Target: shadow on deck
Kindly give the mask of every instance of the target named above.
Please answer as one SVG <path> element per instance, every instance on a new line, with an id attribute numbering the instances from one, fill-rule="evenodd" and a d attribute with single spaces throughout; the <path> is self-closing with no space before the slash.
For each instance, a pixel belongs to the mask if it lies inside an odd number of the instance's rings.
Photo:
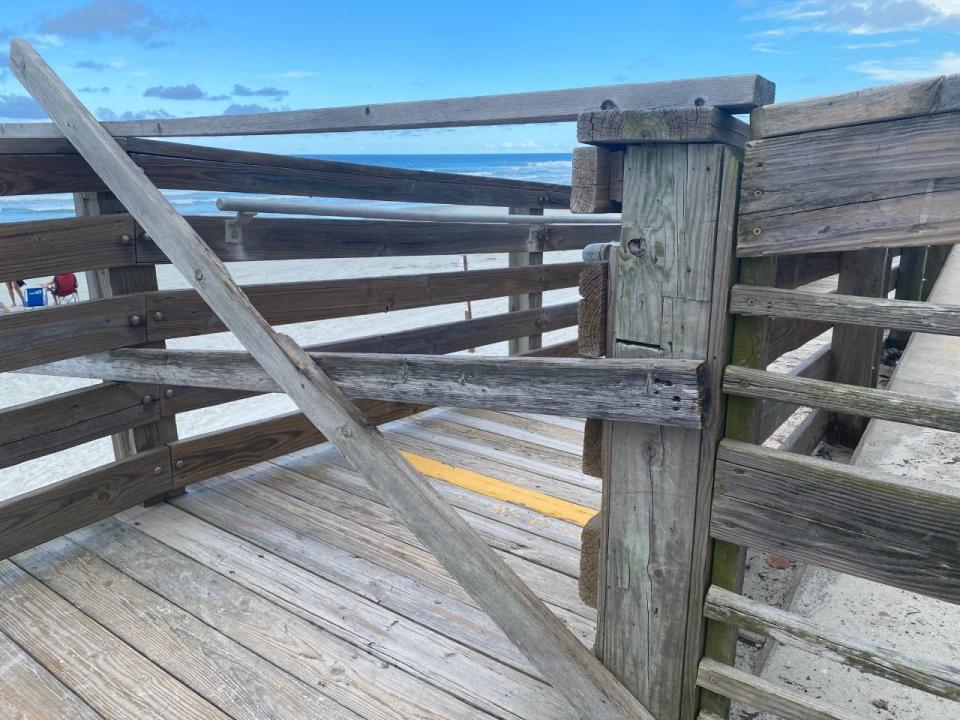
<path id="1" fill-rule="evenodd" d="M 400 521 L 330 445 L 325 444 L 193 486 L 186 495 L 146 509 L 137 508 L 0 563 L 0 716 L 39 718 L 572 718 L 575 714 Z M 579 472 L 583 422 L 568 419 L 438 409 L 384 426 L 384 431 L 587 646 L 593 643 L 595 614 L 577 595 L 580 526 L 600 505 L 599 481 Z"/>

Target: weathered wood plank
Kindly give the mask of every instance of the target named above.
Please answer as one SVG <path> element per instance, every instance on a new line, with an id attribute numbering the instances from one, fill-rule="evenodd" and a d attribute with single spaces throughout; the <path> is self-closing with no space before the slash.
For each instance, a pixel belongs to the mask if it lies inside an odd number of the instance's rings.
<path id="1" fill-rule="evenodd" d="M 529 248 L 527 252 L 512 252 L 508 254 L 508 266 L 512 268 L 518 267 L 543 266 L 543 252 L 539 250 L 540 245 L 539 238 L 540 227 L 531 225 L 528 230 Z M 535 292 L 518 295 L 509 295 L 508 300 L 508 312 L 517 312 L 542 307 L 542 293 Z M 522 354 L 542 347 L 542 334 L 529 335 L 508 340 L 508 354 L 513 355 Z M 512 207 L 508 209 L 509 215 L 528 215 L 543 216 L 543 208 Z"/>
<path id="2" fill-rule="evenodd" d="M 605 148 L 592 146 L 574 148 L 572 166 L 571 194 L 570 211 L 579 214 L 593 214 L 610 212 L 615 210 L 610 194 L 610 161 L 611 151 Z M 622 173 L 622 164 L 619 169 Z"/>
<path id="3" fill-rule="evenodd" d="M 539 292 L 576 286 L 584 263 L 577 262 L 539 266 L 371 278 L 362 278 L 246 286 L 244 290 L 257 310 L 272 324 L 285 324 L 446 304 L 531 292 Z M 149 338 L 155 340 L 225 331 L 225 325 L 194 290 L 150 292 L 146 298 Z"/>
<path id="4" fill-rule="evenodd" d="M 872 297 L 818 293 L 800 290 L 785 290 L 736 284 L 731 291 L 730 312 L 744 315 L 802 319 L 830 324 L 837 323 L 883 328 L 896 328 L 919 332 L 949 335 L 960 335 L 960 306 Z"/>
<path id="5" fill-rule="evenodd" d="M 788 255 L 779 257 L 777 261 L 777 269 L 776 288 L 793 289 L 836 274 L 840 271 L 840 253 L 811 253 L 799 255 Z"/>
<path id="6" fill-rule="evenodd" d="M 838 127 L 863 124 L 960 110 L 960 75 L 948 75 L 861 90 L 849 93 L 825 96 L 791 102 L 772 104 L 751 111 L 750 126 L 753 139 L 766 138 Z"/>
<path id="7" fill-rule="evenodd" d="M 107 122 L 104 126 L 114 137 L 198 137 L 202 136 L 345 132 L 351 131 L 451 127 L 572 121 L 584 110 L 611 106 L 634 109 L 712 105 L 734 113 L 748 112 L 756 107 L 773 102 L 775 84 L 758 75 L 740 75 L 649 83 L 638 83 L 512 94 L 236 115 Z M 0 123 L 0 138 L 33 138 L 62 137 L 62 132 L 52 123 Z"/>
<path id="8" fill-rule="evenodd" d="M 960 601 L 960 576 L 956 547 L 960 539 L 960 493 L 952 485 L 907 483 L 893 476 L 790 453 L 785 453 L 726 439 L 720 445 L 711 530 L 716 537 L 797 558 L 804 561 L 956 603 Z"/>
<path id="9" fill-rule="evenodd" d="M 160 417 L 159 385 L 107 384 L 75 390 L 6 408 L 0 412 L 0 467 L 6 467 L 81 444 L 129 428 L 152 422 Z"/>
<path id="10" fill-rule="evenodd" d="M 844 665 L 955 701 L 960 701 L 960 667 L 943 662 L 903 652 L 870 639 L 857 637 L 841 631 L 821 626 L 795 614 L 716 587 L 710 587 L 703 610 L 708 617 L 737 626 L 784 644 L 792 646 Z"/>
<path id="11" fill-rule="evenodd" d="M 242 243 L 227 242 L 224 217 L 187 216 L 188 222 L 222 260 L 228 262 L 295 259 L 340 258 L 517 252 L 530 250 L 528 226 L 514 224 L 367 220 L 280 218 L 255 217 L 243 227 Z M 544 252 L 581 249 L 587 244 L 615 240 L 620 232 L 615 225 L 548 225 L 538 227 L 537 242 Z M 140 231 L 137 236 L 136 259 L 137 263 L 156 264 L 170 262 L 157 245 Z"/>
<path id="12" fill-rule="evenodd" d="M 581 300 L 578 306 L 577 322 L 578 328 L 578 353 L 587 357 L 603 357 L 606 353 L 607 340 L 606 335 L 607 325 L 608 263 L 589 263 L 581 273 L 579 285 Z"/>
<path id="13" fill-rule="evenodd" d="M 749 134 L 749 125 L 715 107 L 699 106 L 694 107 L 648 111 L 639 111 L 628 109 L 596 110 L 583 113 L 577 119 L 577 137 L 579 142 L 598 145 L 618 145 L 648 143 L 724 143 L 743 148 Z"/>
<path id="14" fill-rule="evenodd" d="M 785 452 L 791 452 L 803 455 L 811 455 L 825 437 L 829 428 L 831 413 L 818 409 L 813 409 L 807 415 L 782 442 L 778 450 Z"/>
<path id="15" fill-rule="evenodd" d="M 812 378 L 816 380 L 825 380 L 832 377 L 835 371 L 833 354 L 830 346 L 825 346 L 790 370 L 788 375 L 792 377 L 805 378 Z M 802 403 L 780 402 L 782 398 L 778 397 L 771 401 L 763 403 L 760 437 L 768 437 L 789 418 Z M 724 386 L 723 391 L 729 394 L 744 397 L 758 397 L 758 396 L 729 391 Z M 763 372 L 765 371 L 733 366 L 727 366 L 750 372 Z M 724 383 L 728 382 L 725 370 Z"/>
<path id="16" fill-rule="evenodd" d="M 700 362 L 695 360 L 641 359 L 636 360 L 475 356 L 400 355 L 381 353 L 312 353 L 308 356 L 351 398 L 485 408 L 503 411 L 532 412 L 578 417 L 593 417 L 695 428 L 700 426 L 702 411 Z M 154 382 L 267 393 L 281 391 L 279 384 L 247 353 L 134 349 L 64 361 L 29 371 L 130 382 Z"/>
<path id="17" fill-rule="evenodd" d="M 0 604 L 0 626 L 9 637 L 71 689 L 100 716 L 107 718 L 142 718 L 146 720 L 162 720 L 170 717 L 170 708 L 176 708 L 176 715 L 187 720 L 230 720 L 227 716 L 174 677 L 166 673 L 65 600 L 9 561 L 0 561 L 0 590 L 4 599 Z"/>
<path id="18" fill-rule="evenodd" d="M 117 217 L 76 218 L 4 223 L 0 224 L 0 275 L 7 278 L 26 278 L 103 268 L 133 265 L 137 261 L 133 239 L 135 234 L 133 221 L 129 216 Z"/>
<path id="19" fill-rule="evenodd" d="M 710 659 L 704 659 L 699 668 L 698 685 L 713 692 L 724 695 L 761 712 L 769 712 L 784 720 L 867 720 L 864 716 L 849 713 L 827 702 L 821 701 L 787 687 L 780 686 L 763 679 Z"/>
<path id="20" fill-rule="evenodd" d="M 29 492 L 0 501 L 0 558 L 4 558 L 116 513 L 171 488 L 170 450 L 164 447 L 139 453 L 128 458 L 39 488 Z"/>
<path id="21" fill-rule="evenodd" d="M 830 410 L 834 412 L 881 419 L 956 432 L 960 432 L 960 403 L 936 398 L 919 398 L 911 394 L 845 384 L 789 374 L 770 372 L 728 365 L 724 373 L 723 391 L 728 394 L 781 401 L 797 406 L 815 407 Z"/>
<path id="22" fill-rule="evenodd" d="M 742 256 L 956 243 L 960 222 L 957 199 L 960 194 L 960 152 L 954 140 L 960 127 L 960 113 L 948 113 L 748 142 L 746 150 L 738 252 Z"/>
<path id="23" fill-rule="evenodd" d="M 146 340 L 145 295 L 138 294 L 48 307 L 25 312 L 0 316 L 0 373 L 28 366 L 142 343 Z"/>
<path id="24" fill-rule="evenodd" d="M 765 318 L 768 335 L 766 346 L 766 354 L 763 365 L 765 367 L 773 362 L 783 355 L 799 348 L 833 328 L 833 323 L 810 319 L 799 319 L 780 317 Z M 742 312 L 743 317 L 748 315 Z"/>

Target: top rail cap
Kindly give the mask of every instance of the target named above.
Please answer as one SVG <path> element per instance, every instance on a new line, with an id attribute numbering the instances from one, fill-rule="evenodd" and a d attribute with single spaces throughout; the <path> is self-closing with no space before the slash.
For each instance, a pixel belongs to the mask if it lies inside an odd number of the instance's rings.
<path id="1" fill-rule="evenodd" d="M 113 137 L 186 137 L 343 132 L 544 123 L 576 120 L 581 112 L 611 108 L 645 110 L 679 107 L 715 107 L 730 113 L 745 113 L 774 101 L 774 83 L 758 75 L 739 75 L 486 96 L 221 116 L 103 122 L 103 126 Z M 0 123 L 0 138 L 59 138 L 63 135 L 54 123 Z"/>

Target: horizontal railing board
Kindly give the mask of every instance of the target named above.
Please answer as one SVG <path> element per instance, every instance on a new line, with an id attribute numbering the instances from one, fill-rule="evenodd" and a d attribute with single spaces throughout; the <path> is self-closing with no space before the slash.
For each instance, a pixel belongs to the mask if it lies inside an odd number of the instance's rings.
<path id="1" fill-rule="evenodd" d="M 0 373 L 43 363 L 142 343 L 146 341 L 146 332 L 144 294 L 130 294 L 97 300 L 59 305 L 0 316 Z M 138 326 L 131 325 L 130 318 L 135 315 L 140 318 Z"/>
<path id="2" fill-rule="evenodd" d="M 570 186 L 526 181 L 403 169 L 146 140 L 128 139 L 122 144 L 150 180 L 160 188 L 368 199 L 449 204 L 568 208 L 570 195 Z M 5 195 L 72 192 L 104 191 L 107 187 L 76 152 L 21 155 L 0 154 L 0 192 Z"/>
<path id="3" fill-rule="evenodd" d="M 746 147 L 740 209 L 738 253 L 741 257 L 773 254 L 851 250 L 870 247 L 898 247 L 952 243 L 960 237 L 960 148 L 955 140 L 960 130 L 960 112 L 751 141 Z"/>
<path id="4" fill-rule="evenodd" d="M 742 285 L 735 285 L 731 291 L 730 311 L 737 314 L 799 319 L 832 324 L 847 324 L 907 330 L 917 332 L 960 336 L 960 305 L 953 305 L 914 301 L 819 293 L 801 290 L 792 290 Z"/>
<path id="5" fill-rule="evenodd" d="M 723 392 L 734 395 L 782 401 L 798 406 L 815 407 L 841 413 L 881 419 L 960 433 L 960 403 L 936 398 L 922 398 L 909 394 L 826 381 L 809 377 L 802 377 L 736 366 L 728 366 L 724 371 Z"/>
<path id="6" fill-rule="evenodd" d="M 230 262 L 299 259 L 341 258 L 424 255 L 456 255 L 482 253 L 577 250 L 596 242 L 607 242 L 619 238 L 619 225 L 545 225 L 538 229 L 538 248 L 529 247 L 529 226 L 521 225 L 444 222 L 416 222 L 369 220 L 337 220 L 257 217 L 243 226 L 242 242 L 228 242 L 225 233 L 225 216 L 213 217 L 194 216 L 186 219 L 221 259 Z M 140 235 L 137 240 L 137 263 L 156 264 L 170 262 L 151 240 Z"/>
<path id="7" fill-rule="evenodd" d="M 285 324 L 432 306 L 532 292 L 540 292 L 576 286 L 583 263 L 565 263 L 526 267 L 371 278 L 362 278 L 246 286 L 244 290 L 259 312 L 272 324 Z M 225 331 L 225 326 L 194 290 L 148 292 L 147 299 L 148 337 L 150 341 Z"/>
<path id="8" fill-rule="evenodd" d="M 748 598 L 713 585 L 708 591 L 703 614 L 708 618 L 735 625 L 756 634 L 814 654 L 837 663 L 954 701 L 960 701 L 960 666 L 950 664 L 901 651 L 891 646 L 886 646 L 872 639 L 857 637 L 842 631 L 820 625 L 793 613 Z"/>
<path id="9" fill-rule="evenodd" d="M 780 553 L 802 561 L 960 604 L 960 555 L 955 551 L 960 543 L 960 491 L 949 485 L 917 482 L 819 459 L 778 451 L 724 439 L 719 447 L 711 525 L 713 536 L 737 544 Z"/>
<path id="10" fill-rule="evenodd" d="M 580 112 L 610 106 L 642 110 L 669 107 L 716 106 L 733 113 L 743 113 L 774 100 L 774 84 L 755 74 L 646 83 L 638 83 L 498 95 L 235 115 L 104 122 L 104 126 L 114 137 L 182 137 L 339 132 L 538 123 L 574 121 Z M 36 138 L 61 137 L 62 133 L 51 123 L 0 123 L 0 138 Z"/>
<path id="11" fill-rule="evenodd" d="M 101 216 L 18 222 L 0 223 L 0 278 L 32 278 L 63 273 L 133 265 L 136 261 L 136 251 L 134 243 L 135 229 L 133 219 L 125 215 Z"/>
<path id="12" fill-rule="evenodd" d="M 835 371 L 832 350 L 828 344 L 814 353 L 790 370 L 789 377 L 810 378 L 820 380 L 825 380 L 833 376 Z M 781 398 L 777 398 L 773 400 L 766 401 L 762 404 L 760 437 L 766 438 L 773 434 L 802 404 L 797 402 L 780 402 Z"/>
<path id="13" fill-rule="evenodd" d="M 159 386 L 118 383 L 107 383 L 78 389 L 0 410 L 0 467 L 7 467 L 72 447 L 124 430 L 153 422 L 160 418 Z"/>
<path id="14" fill-rule="evenodd" d="M 824 96 L 790 102 L 771 104 L 752 110 L 750 124 L 752 137 L 759 139 L 852 125 L 857 125 L 960 110 L 960 74 L 927 78 L 911 82 L 871 88 L 843 94 Z"/>
<path id="15" fill-rule="evenodd" d="M 770 713 L 783 720 L 867 720 L 866 716 L 851 713 L 832 704 L 789 687 L 779 685 L 759 677 L 705 657 L 701 662 L 698 670 L 697 683 L 700 687 L 733 700 L 757 711 Z"/>
<path id="16" fill-rule="evenodd" d="M 577 417 L 592 417 L 694 428 L 701 425 L 703 400 L 701 396 L 702 370 L 700 361 L 649 359 L 642 360 L 473 356 L 444 356 L 374 353 L 310 353 L 310 357 L 351 398 L 490 409 L 511 412 L 532 412 Z M 133 382 L 148 380 L 161 383 L 268 393 L 282 390 L 248 353 L 133 349 L 71 360 L 31 370 L 35 372 Z"/>
<path id="17" fill-rule="evenodd" d="M 172 485 L 170 450 L 166 446 L 138 453 L 127 458 L 57 482 L 0 502 L 0 558 L 4 558 L 110 516 L 170 489 Z"/>
<path id="18" fill-rule="evenodd" d="M 305 416 L 298 412 L 267 419 L 172 442 L 169 446 L 174 467 L 173 486 L 178 488 L 325 442 L 325 438 Z M 417 413 L 429 407 L 424 405 L 412 405 L 375 401 L 358 401 L 356 404 L 370 422 L 377 425 Z"/>
<path id="19" fill-rule="evenodd" d="M 309 351 L 340 352 L 392 352 L 430 354 L 436 355 L 455 352 L 528 335 L 534 332 L 547 332 L 575 325 L 577 320 L 577 303 L 567 303 L 531 310 L 498 314 L 486 317 L 427 326 L 408 330 L 305 346 Z M 164 397 L 161 404 L 161 413 L 165 416 L 252 396 L 260 393 L 184 386 L 163 386 L 164 393 L 168 390 L 174 394 L 171 398 Z"/>
<path id="20" fill-rule="evenodd" d="M 749 125 L 716 107 L 692 106 L 693 107 L 649 111 L 624 109 L 594 110 L 583 113 L 577 119 L 577 138 L 580 143 L 617 146 L 645 143 L 689 143 L 704 142 L 723 143 L 742 148 L 749 134 Z"/>

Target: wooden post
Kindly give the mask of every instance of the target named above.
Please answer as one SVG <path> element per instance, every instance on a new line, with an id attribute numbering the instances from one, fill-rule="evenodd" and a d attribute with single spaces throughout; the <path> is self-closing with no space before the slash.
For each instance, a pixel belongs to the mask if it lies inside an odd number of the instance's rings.
<path id="1" fill-rule="evenodd" d="M 597 655 L 657 718 L 695 717 L 695 680 L 702 639 L 702 604 L 709 547 L 708 522 L 713 465 L 721 424 L 718 403 L 713 402 L 702 430 L 682 430 L 649 424 L 610 422 L 604 437 L 604 489 L 600 595 L 598 599 Z M 706 360 L 711 385 L 725 362 L 728 343 L 725 300 L 730 288 L 739 165 L 735 152 L 716 139 L 690 143 L 689 131 L 705 109 L 692 108 L 660 118 L 659 113 L 622 112 L 623 122 L 608 123 L 625 147 L 621 241 L 612 267 L 607 356 L 621 358 L 653 357 Z M 604 143 L 594 112 L 586 137 L 582 115 L 580 141 Z M 679 129 L 676 138 L 664 133 L 664 124 Z"/>
<path id="2" fill-rule="evenodd" d="M 508 296 L 508 311 L 513 312 L 538 308 L 542 307 L 542 293 L 531 293 L 522 295 Z M 508 351 L 511 356 L 542 348 L 542 334 L 528 336 L 508 340 Z M 508 267 L 519 267 L 543 264 L 543 252 L 528 251 L 508 253 Z M 543 208 L 509 208 L 509 215 L 543 215 Z M 536 245 L 540 230 L 535 226 L 530 226 L 529 243 L 532 246 Z"/>
<path id="3" fill-rule="evenodd" d="M 91 299 L 110 297 L 123 294 L 158 290 L 156 269 L 152 265 L 111 268 L 86 272 L 88 292 Z M 178 439 L 175 417 L 163 417 L 157 421 L 111 435 L 116 461 L 122 460 L 135 454 L 163 446 Z M 126 213 L 125 209 L 112 193 L 106 192 L 74 193 L 75 212 L 79 216 L 95 216 L 111 214 Z M 150 505 L 183 494 L 186 490 L 180 489 L 151 498 L 143 504 Z M 148 348 L 163 348 L 167 345 L 163 340 L 136 346 Z M 162 402 L 159 397 L 148 399 L 144 396 L 144 402 Z M 136 244 L 136 238 L 129 237 L 129 243 Z M 145 325 L 149 320 L 145 317 L 140 320 Z"/>
<path id="4" fill-rule="evenodd" d="M 274 331 L 229 274 L 224 264 L 27 42 L 14 39 L 10 52 L 10 68 L 88 163 L 261 366 L 405 522 L 417 538 L 463 586 L 529 660 L 582 717 L 598 720 L 654 719 L 652 715 L 607 671 L 539 597 L 494 553 L 483 538 L 463 519 L 388 441 L 294 340 Z"/>
<path id="5" fill-rule="evenodd" d="M 903 247 L 900 256 L 900 263 L 897 271 L 896 282 L 895 298 L 899 300 L 908 300 L 917 301 L 921 299 L 928 248 L 924 246 Z M 905 348 L 910 336 L 908 331 L 893 329 L 889 334 L 885 343 L 885 347 L 894 348 L 901 351 Z"/>
<path id="6" fill-rule="evenodd" d="M 836 382 L 867 387 L 875 387 L 877 378 L 883 341 L 883 329 L 862 326 L 838 325 L 834 328 L 831 346 L 836 363 Z M 838 285 L 838 294 L 872 297 L 882 297 L 886 295 L 887 279 L 890 265 L 890 257 L 886 249 L 867 249 L 842 253 Z M 846 415 L 836 415 L 831 424 L 830 435 L 832 442 L 855 448 L 868 423 L 868 418 Z"/>

